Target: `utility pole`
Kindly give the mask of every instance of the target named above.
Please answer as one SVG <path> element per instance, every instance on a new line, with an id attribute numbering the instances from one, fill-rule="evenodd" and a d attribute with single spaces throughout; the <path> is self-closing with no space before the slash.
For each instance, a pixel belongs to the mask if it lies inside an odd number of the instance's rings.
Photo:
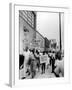
<path id="1" fill-rule="evenodd" d="M 60 51 L 62 49 L 61 40 L 61 12 L 59 12 L 59 32 L 60 44 Z"/>

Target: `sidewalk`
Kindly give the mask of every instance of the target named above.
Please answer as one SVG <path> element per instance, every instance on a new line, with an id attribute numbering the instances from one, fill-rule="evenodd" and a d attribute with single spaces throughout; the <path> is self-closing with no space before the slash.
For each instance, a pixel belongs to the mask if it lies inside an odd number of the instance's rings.
<path id="1" fill-rule="evenodd" d="M 49 66 L 49 68 L 45 70 L 45 73 L 41 74 L 41 68 L 39 73 L 37 70 L 35 77 L 33 78 L 37 79 L 40 78 L 38 79 L 43 78 L 54 78 L 55 76 L 52 72 L 51 74 L 52 69 L 51 71 L 51 66 Z M 24 69 L 20 70 L 20 80 L 22 78 L 24 73 L 23 74 L 24 71 L 22 70 Z M 31 79 L 31 75 L 26 78 L 27 79 Z"/>
<path id="2" fill-rule="evenodd" d="M 41 72 L 38 72 L 35 77 L 36 78 L 54 78 L 56 76 L 52 73 L 51 72 L 51 67 L 49 65 L 49 68 L 45 70 L 45 73 L 41 74 Z"/>

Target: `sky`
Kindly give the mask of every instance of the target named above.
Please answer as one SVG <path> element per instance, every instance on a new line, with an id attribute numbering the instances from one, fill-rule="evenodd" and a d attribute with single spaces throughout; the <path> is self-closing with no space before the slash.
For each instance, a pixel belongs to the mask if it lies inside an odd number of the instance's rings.
<path id="1" fill-rule="evenodd" d="M 45 12 L 37 12 L 37 29 L 43 36 L 48 38 L 49 39 L 56 39 L 57 43 L 59 43 L 59 13 L 55 13 Z M 63 38 L 63 13 L 61 16 L 61 25 L 62 27 L 61 26 L 62 32 L 62 40 Z"/>

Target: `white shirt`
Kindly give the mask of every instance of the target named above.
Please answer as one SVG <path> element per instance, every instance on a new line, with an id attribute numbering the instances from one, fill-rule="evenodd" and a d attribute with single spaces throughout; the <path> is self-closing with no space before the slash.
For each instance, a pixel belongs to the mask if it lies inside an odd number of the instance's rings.
<path id="1" fill-rule="evenodd" d="M 25 64 L 29 59 L 30 52 L 29 49 L 26 53 L 26 50 L 23 54 L 25 58 L 24 60 Z"/>
<path id="2" fill-rule="evenodd" d="M 64 75 L 64 60 L 56 60 L 55 63 L 56 68 L 55 71 L 57 74 L 61 73 L 63 77 Z"/>

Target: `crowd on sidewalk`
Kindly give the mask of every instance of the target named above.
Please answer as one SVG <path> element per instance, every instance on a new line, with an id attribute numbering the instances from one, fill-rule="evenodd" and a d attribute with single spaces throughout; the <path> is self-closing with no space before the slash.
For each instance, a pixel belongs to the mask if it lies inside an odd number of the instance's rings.
<path id="1" fill-rule="evenodd" d="M 23 52 L 19 57 L 19 67 L 20 71 L 22 69 L 24 69 L 24 77 L 23 75 L 22 79 L 28 78 L 26 77 L 31 76 L 31 78 L 34 78 L 36 74 L 36 72 L 41 72 L 41 74 L 45 74 L 45 70 L 47 69 L 48 71 L 50 65 L 52 68 L 51 74 L 52 73 L 54 73 L 56 77 L 64 77 L 64 56 L 63 56 L 61 51 L 56 51 L 58 52 L 52 51 L 45 51 L 41 52 L 40 50 L 34 49 L 28 49 L 28 47 L 26 47 L 26 50 L 25 48 Z M 20 61 L 23 60 L 22 62 Z"/>

